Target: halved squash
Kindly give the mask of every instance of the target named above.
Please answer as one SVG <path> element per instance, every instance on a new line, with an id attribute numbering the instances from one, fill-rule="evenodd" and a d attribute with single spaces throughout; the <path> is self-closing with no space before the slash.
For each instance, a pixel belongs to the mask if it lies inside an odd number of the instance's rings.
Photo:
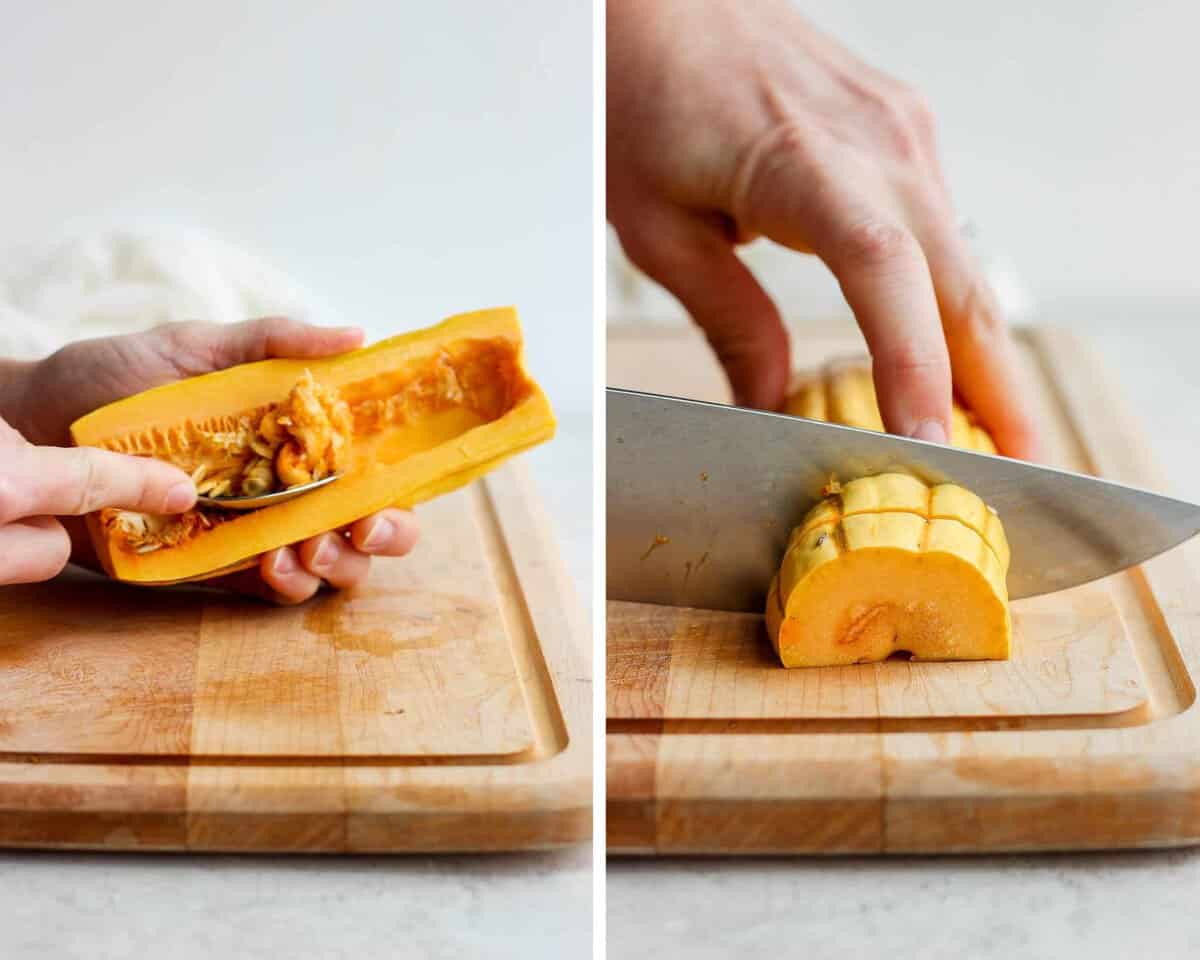
<path id="1" fill-rule="evenodd" d="M 915 660 L 1006 659 L 1010 651 L 1011 627 L 1006 588 L 1009 549 L 1000 520 L 977 496 L 953 484 L 929 486 L 914 477 L 896 473 L 858 479 L 841 486 L 834 484 L 791 535 L 781 569 L 770 585 L 766 607 L 767 630 L 784 667 L 844 665 L 881 660 L 898 651 L 907 651 Z"/>
<path id="2" fill-rule="evenodd" d="M 454 316 L 439 324 L 336 357 L 316 360 L 273 359 L 244 365 L 158 387 L 101 408 L 77 420 L 70 429 L 75 443 L 171 461 L 192 473 L 200 488 L 221 494 L 255 492 L 286 487 L 333 472 L 342 474 L 336 482 L 300 497 L 248 513 L 198 507 L 177 518 L 158 518 L 107 510 L 89 516 L 87 526 L 107 573 L 121 580 L 161 584 L 201 579 L 250 566 L 265 551 L 338 528 L 388 506 L 409 507 L 465 485 L 515 454 L 552 437 L 556 424 L 547 398 L 525 369 L 520 326 L 515 309 L 501 308 Z"/>

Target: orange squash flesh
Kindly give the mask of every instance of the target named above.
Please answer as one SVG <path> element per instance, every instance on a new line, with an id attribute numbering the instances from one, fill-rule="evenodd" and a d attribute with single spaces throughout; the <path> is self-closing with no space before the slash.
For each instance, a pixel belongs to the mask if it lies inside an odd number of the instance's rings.
<path id="1" fill-rule="evenodd" d="M 1006 659 L 1010 651 L 1011 629 L 1005 581 L 1010 553 L 1000 522 L 973 493 L 952 485 L 929 486 L 903 473 L 857 479 L 830 492 L 792 533 L 780 571 L 770 585 L 766 608 L 767 630 L 784 667 L 831 666 L 883 660 L 896 651 L 907 651 L 915 660 Z"/>
<path id="2" fill-rule="evenodd" d="M 336 357 L 317 360 L 266 360 L 161 386 L 96 410 L 71 425 L 74 443 L 171 459 L 172 444 L 191 424 L 236 421 L 281 402 L 308 370 L 317 383 L 340 392 L 352 410 L 354 427 L 348 466 L 336 483 L 284 503 L 245 513 L 218 511 L 217 522 L 179 544 L 141 553 L 131 548 L 111 525 L 92 514 L 87 521 L 98 555 L 109 574 L 121 580 L 161 584 L 202 579 L 250 566 L 266 551 L 340 527 L 388 506 L 410 507 L 464 485 L 517 453 L 552 437 L 556 424 L 547 398 L 525 369 L 520 326 L 515 309 L 501 308 L 454 316 L 435 326 Z"/>

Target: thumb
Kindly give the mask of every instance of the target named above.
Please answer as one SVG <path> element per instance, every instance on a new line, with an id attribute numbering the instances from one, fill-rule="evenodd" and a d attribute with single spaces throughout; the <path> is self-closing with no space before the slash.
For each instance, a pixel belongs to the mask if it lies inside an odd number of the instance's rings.
<path id="1" fill-rule="evenodd" d="M 194 485 L 187 474 L 172 465 L 149 458 L 132 456 L 88 447 L 76 448 L 40 447 L 27 445 L 0 470 L 0 524 L 25 517 L 44 516 L 82 515 L 107 507 L 162 514 L 180 513 L 194 505 L 196 494 Z"/>
<path id="2" fill-rule="evenodd" d="M 338 354 L 360 347 L 365 337 L 361 329 L 349 327 L 321 327 L 285 317 L 264 317 L 235 324 L 193 322 L 167 325 L 156 331 L 167 340 L 166 349 L 181 372 L 190 375 L 220 370 L 240 364 L 272 358 L 316 358 Z"/>
<path id="3" fill-rule="evenodd" d="M 680 212 L 670 211 L 642 221 L 635 230 L 618 230 L 623 248 L 635 264 L 674 295 L 706 335 L 728 377 L 736 404 L 774 410 L 782 405 L 788 384 L 790 367 L 788 337 L 776 307 L 743 262 L 737 256 L 726 234 L 714 223 Z"/>

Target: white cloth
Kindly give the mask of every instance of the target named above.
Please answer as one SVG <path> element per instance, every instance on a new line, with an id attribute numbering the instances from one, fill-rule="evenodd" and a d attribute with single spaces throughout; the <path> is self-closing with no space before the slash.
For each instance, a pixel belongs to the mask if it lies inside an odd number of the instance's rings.
<path id="1" fill-rule="evenodd" d="M 203 230 L 128 227 L 69 237 L 45 246 L 14 251 L 0 258 L 0 356 L 25 359 L 39 358 L 71 340 L 135 331 L 170 321 L 199 319 L 226 323 L 274 313 L 311 318 L 319 311 L 312 297 L 291 278 L 246 251 Z"/>

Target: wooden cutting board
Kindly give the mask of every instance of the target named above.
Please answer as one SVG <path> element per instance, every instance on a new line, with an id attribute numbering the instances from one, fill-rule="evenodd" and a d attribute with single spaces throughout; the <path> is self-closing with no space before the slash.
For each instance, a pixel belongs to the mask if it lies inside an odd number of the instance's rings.
<path id="1" fill-rule="evenodd" d="M 607 609 L 607 822 L 610 853 L 948 852 L 1182 845 L 1200 841 L 1200 713 L 1195 692 L 1200 670 L 1200 552 L 1193 542 L 1133 570 L 1064 592 L 1014 603 L 1014 653 L 1007 663 L 923 663 L 898 661 L 841 668 L 784 670 L 778 666 L 759 616 L 609 601 Z M 1149 488 L 1164 488 L 1141 441 L 1086 344 L 1064 332 L 1038 328 L 1019 336 L 1026 390 L 1041 412 L 1049 463 Z M 728 403 L 727 387 L 703 340 L 689 329 L 615 328 L 609 333 L 609 384 Z M 863 351 L 857 334 L 846 329 L 809 332 L 792 342 L 798 366 Z M 703 577 L 701 558 L 676 555 L 666 543 L 646 558 Z"/>
<path id="2" fill-rule="evenodd" d="M 458 851 L 539 848 L 587 841 L 591 831 L 590 686 L 585 625 L 537 502 L 518 462 L 418 509 L 423 538 L 410 558 L 375 561 L 368 584 L 354 591 L 323 594 L 299 608 L 278 608 L 194 587 L 137 589 L 78 572 L 41 585 L 0 588 L 0 841 L 2 845 L 156 849 L 320 851 Z"/>

